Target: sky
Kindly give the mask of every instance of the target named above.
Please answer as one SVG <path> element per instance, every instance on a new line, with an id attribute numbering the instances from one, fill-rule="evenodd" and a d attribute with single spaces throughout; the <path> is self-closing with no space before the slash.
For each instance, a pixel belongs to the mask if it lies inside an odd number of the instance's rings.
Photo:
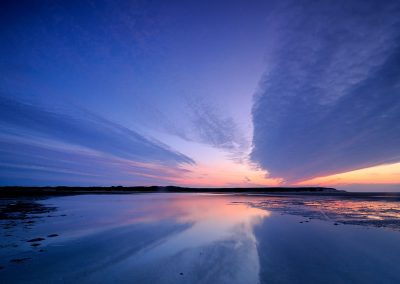
<path id="1" fill-rule="evenodd" d="M 0 7 L 0 185 L 167 185 L 224 187 L 279 186 L 327 186 L 354 191 L 400 191 L 400 1 L 385 0 L 257 1 L 133 1 L 112 0 L 81 1 L 6 1 Z"/>

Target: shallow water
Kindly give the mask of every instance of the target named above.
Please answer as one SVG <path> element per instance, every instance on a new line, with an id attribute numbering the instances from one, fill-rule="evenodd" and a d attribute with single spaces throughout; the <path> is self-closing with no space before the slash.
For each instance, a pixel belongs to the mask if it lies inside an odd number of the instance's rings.
<path id="1" fill-rule="evenodd" d="M 278 197 L 264 196 L 185 194 L 160 194 L 92 195 L 82 195 L 36 199 L 0 200 L 2 233 L 0 237 L 0 283 L 237 283 L 400 283 L 400 204 L 398 200 L 350 199 L 339 197 L 295 196 Z"/>

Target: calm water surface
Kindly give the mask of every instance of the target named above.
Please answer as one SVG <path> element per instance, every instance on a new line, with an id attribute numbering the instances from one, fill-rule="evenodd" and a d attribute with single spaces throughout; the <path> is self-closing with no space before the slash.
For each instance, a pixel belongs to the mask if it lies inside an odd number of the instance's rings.
<path id="1" fill-rule="evenodd" d="M 215 195 L 193 194 L 166 194 L 91 195 L 83 195 L 37 199 L 1 199 L 0 204 L 1 212 L 0 283 L 272 283 L 400 283 L 400 208 L 398 199 L 388 200 L 366 200 L 308 196 L 270 197 L 262 196 Z"/>

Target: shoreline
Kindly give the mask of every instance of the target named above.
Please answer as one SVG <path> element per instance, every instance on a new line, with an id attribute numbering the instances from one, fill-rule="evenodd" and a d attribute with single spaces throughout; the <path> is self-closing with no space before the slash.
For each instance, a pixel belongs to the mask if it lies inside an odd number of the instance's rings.
<path id="1" fill-rule="evenodd" d="M 319 187 L 270 187 L 248 188 L 199 188 L 170 186 L 135 186 L 131 187 L 117 186 L 66 186 L 45 186 L 41 187 L 21 186 L 4 186 L 0 188 L 0 196 L 9 195 L 36 195 L 81 194 L 95 193 L 98 194 L 120 194 L 143 193 L 250 193 L 254 194 L 275 193 L 342 193 L 345 191 L 340 191 L 333 188 Z"/>
<path id="2" fill-rule="evenodd" d="M 196 193 L 254 195 L 273 196 L 334 196 L 338 197 L 371 199 L 382 198 L 393 198 L 400 199 L 400 193 L 392 192 L 349 192 L 332 188 L 322 187 L 270 187 L 248 188 L 197 188 L 170 186 L 151 186 L 145 187 L 140 186 L 134 187 L 112 186 L 107 187 L 89 186 L 82 187 L 68 186 L 52 186 L 36 187 L 14 186 L 4 186 L 0 188 L 0 198 L 15 197 L 28 197 L 51 196 L 82 195 L 87 194 L 128 194 L 151 193 Z"/>

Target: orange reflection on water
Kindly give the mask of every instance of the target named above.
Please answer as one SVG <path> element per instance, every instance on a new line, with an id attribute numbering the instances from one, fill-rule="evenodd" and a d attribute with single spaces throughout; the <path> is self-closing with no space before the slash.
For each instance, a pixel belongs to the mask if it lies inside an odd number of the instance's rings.
<path id="1" fill-rule="evenodd" d="M 394 197 L 362 198 L 330 197 L 313 196 L 303 197 L 288 197 L 282 197 L 266 198 L 262 200 L 250 202 L 252 205 L 271 210 L 275 210 L 289 214 L 300 215 L 306 217 L 321 219 L 331 221 L 372 226 L 393 228 L 399 231 L 400 219 L 400 210 L 399 201 Z"/>
<path id="2" fill-rule="evenodd" d="M 171 203 L 171 209 L 180 211 L 181 213 L 185 212 L 179 219 L 184 222 L 189 222 L 209 219 L 216 222 L 227 223 L 233 222 L 238 223 L 245 222 L 252 219 L 264 218 L 270 215 L 270 212 L 249 206 L 244 203 L 235 203 L 246 199 L 239 196 L 235 197 L 231 195 L 220 195 L 212 194 L 214 195 L 199 194 L 190 196 L 184 195 L 173 199 Z"/>
<path id="3" fill-rule="evenodd" d="M 153 222 L 168 219 L 173 219 L 177 222 L 191 224 L 199 230 L 203 231 L 204 234 L 211 234 L 208 232 L 218 232 L 219 235 L 225 235 L 228 231 L 236 226 L 245 226 L 248 231 L 251 231 L 252 226 L 258 223 L 264 218 L 269 216 L 271 212 L 250 206 L 243 201 L 248 201 L 248 198 L 239 196 L 210 194 L 185 194 L 167 194 L 141 195 L 142 201 L 133 203 L 131 208 L 129 208 L 129 199 L 124 201 L 127 207 L 124 224 L 132 224 L 142 222 Z"/>
<path id="4" fill-rule="evenodd" d="M 364 220 L 368 219 L 375 220 L 379 220 L 396 219 L 400 220 L 400 208 L 398 202 L 379 201 L 373 200 L 327 200 L 323 201 L 305 201 L 304 205 L 317 208 L 318 210 L 322 210 L 329 215 L 330 213 L 339 214 L 353 219 Z"/>

